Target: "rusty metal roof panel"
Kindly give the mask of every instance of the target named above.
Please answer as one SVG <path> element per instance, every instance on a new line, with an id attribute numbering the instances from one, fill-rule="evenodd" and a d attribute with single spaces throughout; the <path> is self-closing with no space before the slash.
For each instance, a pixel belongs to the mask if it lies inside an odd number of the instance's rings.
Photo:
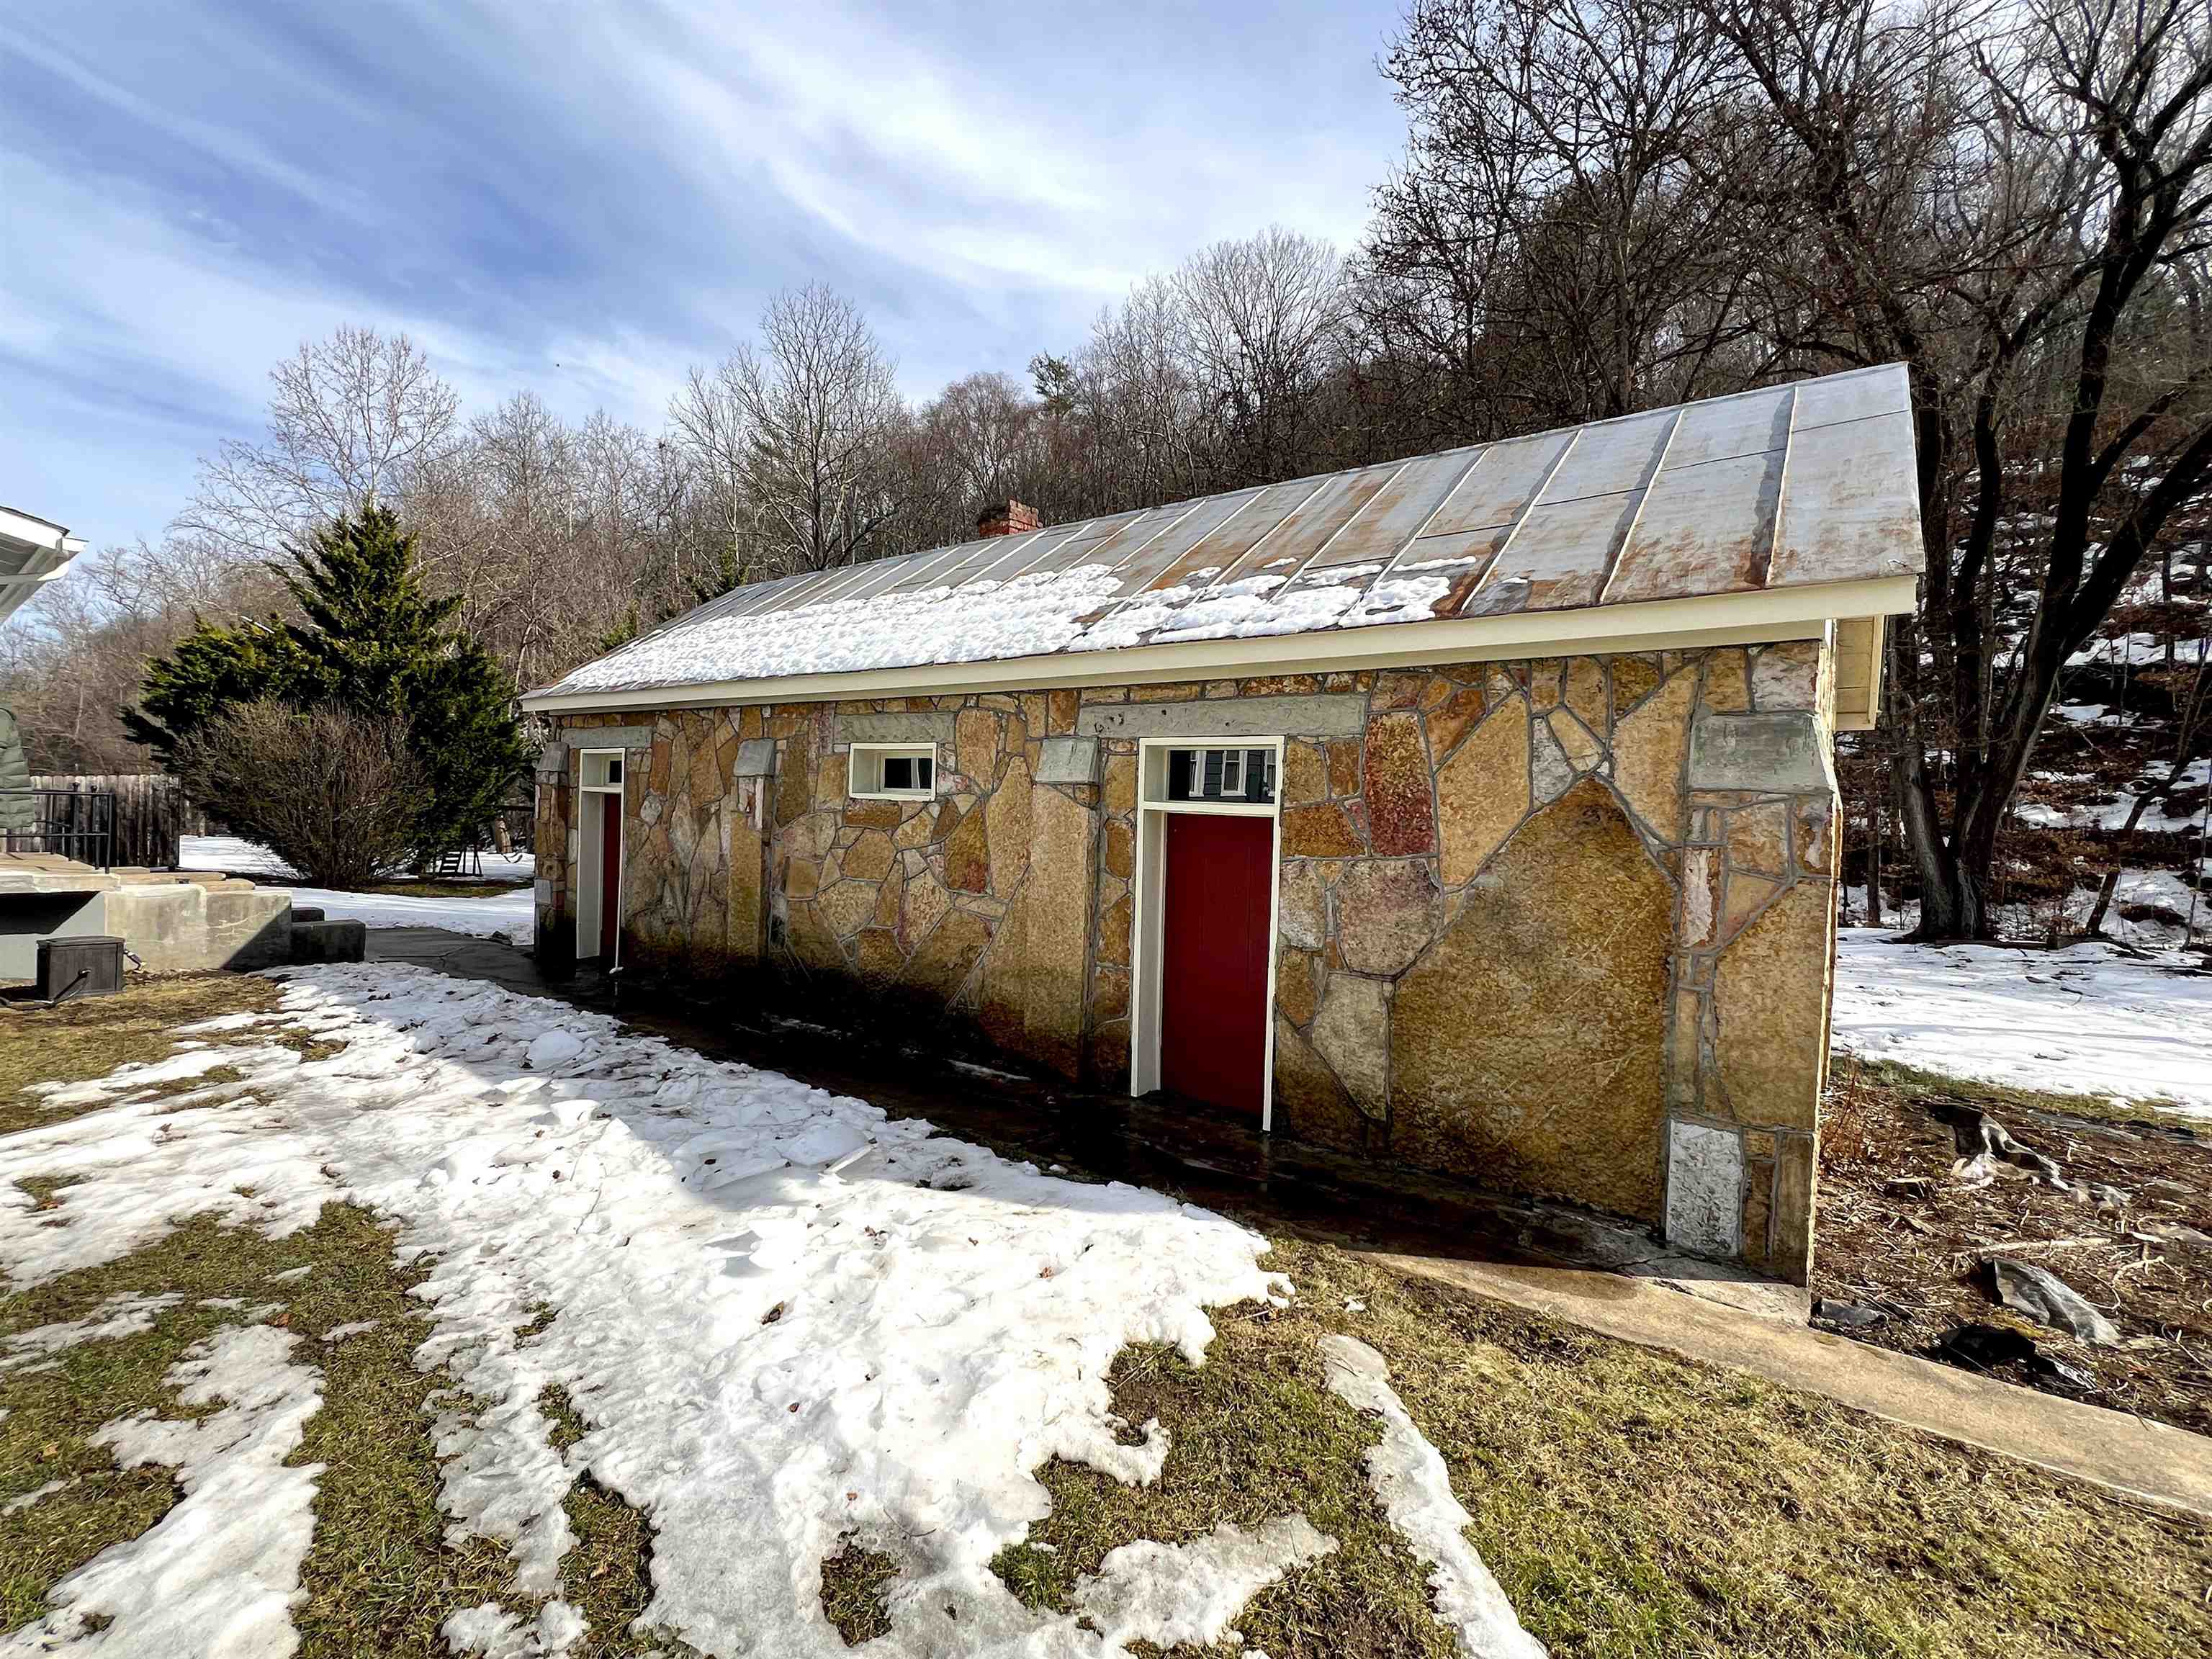
<path id="1" fill-rule="evenodd" d="M 1123 516 L 1109 536 L 1072 550 L 1072 555 L 1031 566 L 1030 574 L 1042 569 L 1065 568 L 1079 556 L 1082 562 L 1097 564 L 1116 573 L 1143 555 L 1149 545 L 1170 532 L 1193 507 L 1188 501 Z"/>
<path id="2" fill-rule="evenodd" d="M 846 592 L 842 597 L 848 601 L 865 600 L 887 591 L 914 573 L 931 558 L 929 554 L 911 554 L 893 558 L 874 561 L 862 567 L 868 574 L 865 580 Z"/>
<path id="3" fill-rule="evenodd" d="M 1497 552 L 1511 533 L 1511 526 L 1496 526 L 1447 535 L 1423 537 L 1413 543 L 1376 581 L 1346 619 L 1347 625 L 1370 626 L 1389 622 L 1445 618 L 1459 615 L 1486 576 Z"/>
<path id="4" fill-rule="evenodd" d="M 1393 478 L 1405 464 L 1395 463 L 1331 475 L 1316 489 L 1310 490 L 1278 527 L 1224 572 L 1224 581 L 1231 581 L 1267 570 L 1292 574 L 1329 545 Z"/>
<path id="5" fill-rule="evenodd" d="M 981 551 L 996 543 L 1003 550 L 1004 538 L 987 538 L 956 544 L 951 547 L 913 556 L 912 566 L 885 592 L 895 594 L 924 592 L 949 585 L 948 580 L 954 570 L 969 563 Z"/>
<path id="6" fill-rule="evenodd" d="M 1157 593 L 1176 588 L 1202 589 L 1236 568 L 1257 546 L 1268 540 L 1316 491 L 1316 480 L 1304 479 L 1267 487 L 1244 499 L 1233 516 L 1224 517 L 1197 538 L 1188 540 L 1182 556 L 1158 568 L 1139 591 Z M 1176 539 L 1184 540 L 1179 526 Z"/>
<path id="7" fill-rule="evenodd" d="M 1033 544 L 1024 557 L 1010 565 L 994 569 L 994 579 L 1005 580 L 1034 576 L 1100 562 L 1096 556 L 1127 526 L 1146 516 L 1142 512 L 1133 512 L 1079 523 L 1069 536 Z"/>
<path id="8" fill-rule="evenodd" d="M 941 548 L 872 565 L 758 583 L 712 600 L 537 694 L 551 696 L 957 664 L 1191 640 L 1255 637 L 1705 596 L 1910 575 L 1922 561 L 1909 386 L 1902 366 L 1890 365 L 1563 430 Z"/>
<path id="9" fill-rule="evenodd" d="M 1648 491 L 1603 597 L 1607 603 L 1753 589 L 1763 586 L 1773 543 L 1785 451 L 1778 448 L 1683 467 L 1664 466 Z"/>
<path id="10" fill-rule="evenodd" d="M 1596 604 L 1614 556 L 1642 501 L 1641 489 L 1629 489 L 1538 504 L 1527 512 L 1461 614 L 1469 616 L 1583 606 Z"/>
<path id="11" fill-rule="evenodd" d="M 1785 386 L 1686 406 L 1680 423 L 1668 444 L 1664 464 L 1668 470 L 1684 468 L 1787 447 L 1796 388 Z"/>
<path id="12" fill-rule="evenodd" d="M 1310 569 L 1392 560 L 1419 534 L 1481 451 L 1467 449 L 1421 458 L 1405 463 L 1371 498 L 1364 510 L 1346 524 L 1309 563 Z"/>
<path id="13" fill-rule="evenodd" d="M 1922 567 L 1921 521 L 1913 459 L 1913 438 L 1910 412 L 1895 412 L 1794 432 L 1784 485 L 1777 537 L 1765 584 L 1767 587 L 1848 579 L 1867 579 L 1916 574 Z"/>
<path id="14" fill-rule="evenodd" d="M 1486 447 L 1424 529 L 1423 539 L 1515 524 L 1547 483 L 1575 436 L 1571 431 L 1541 434 L 1533 438 L 1503 441 Z"/>
<path id="15" fill-rule="evenodd" d="M 1796 387 L 1796 406 L 1792 425 L 1796 432 L 1882 415 L 1910 415 L 1910 385 L 1904 365 L 1890 364 L 1801 383 Z"/>
<path id="16" fill-rule="evenodd" d="M 758 611 L 750 614 L 757 616 L 787 611 L 811 603 L 814 598 L 846 579 L 851 574 L 849 566 L 834 569 L 805 573 L 794 578 L 784 591 L 769 598 Z"/>
<path id="17" fill-rule="evenodd" d="M 1638 489 L 1648 482 L 1679 416 L 1680 410 L 1669 410 L 1602 422 L 1580 429 L 1538 498 L 1538 505 L 1566 502 Z"/>

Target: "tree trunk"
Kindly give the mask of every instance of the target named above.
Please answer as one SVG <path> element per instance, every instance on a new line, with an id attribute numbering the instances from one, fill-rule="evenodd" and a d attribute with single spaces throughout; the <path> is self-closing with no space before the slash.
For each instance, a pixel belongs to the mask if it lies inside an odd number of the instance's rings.
<path id="1" fill-rule="evenodd" d="M 1887 810 L 1877 777 L 1870 775 L 1866 793 L 1866 808 L 1869 818 L 1869 841 L 1867 872 L 1867 926 L 1876 928 L 1882 927 L 1883 901 L 1881 890 L 1883 846 L 1886 834 Z"/>
<path id="2" fill-rule="evenodd" d="M 2201 658 L 2189 696 L 2179 713 L 2174 751 L 2163 787 L 2154 790 L 2146 788 L 2137 794 L 2119 833 L 2124 837 L 2136 831 L 2152 801 L 2170 799 L 2188 766 L 2197 721 L 2203 712 L 2212 659 Z M 2106 873 L 2084 931 L 2088 937 L 2100 933 L 2125 865 L 2117 860 Z M 2185 945 L 2191 934 L 2185 928 Z"/>

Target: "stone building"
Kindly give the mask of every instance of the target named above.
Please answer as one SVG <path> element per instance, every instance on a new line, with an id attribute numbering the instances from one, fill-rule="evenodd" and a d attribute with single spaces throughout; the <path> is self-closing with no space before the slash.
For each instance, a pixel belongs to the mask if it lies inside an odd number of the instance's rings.
<path id="1" fill-rule="evenodd" d="M 972 1023 L 1006 1051 L 1100 1090 L 1167 1092 L 1193 1110 L 1249 1114 L 1266 1132 L 1637 1218 L 1692 1249 L 1802 1281 L 1808 1273 L 1833 942 L 1838 819 L 1832 738 L 1874 719 L 1884 617 L 1911 606 L 1921 556 L 1905 375 L 1888 367 L 1389 465 L 1054 527 L 1009 503 L 972 544 L 737 589 L 528 697 L 555 732 L 538 766 L 538 949 L 550 958 L 825 977 Z"/>

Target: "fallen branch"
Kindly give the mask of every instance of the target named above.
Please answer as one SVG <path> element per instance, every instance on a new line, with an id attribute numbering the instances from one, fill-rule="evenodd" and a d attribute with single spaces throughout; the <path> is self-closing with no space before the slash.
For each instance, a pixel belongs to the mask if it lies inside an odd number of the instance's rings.
<path id="1" fill-rule="evenodd" d="M 2105 1236 L 2088 1236 L 2038 1241 L 2020 1239 L 1997 1241 L 1973 1247 L 1970 1253 L 1973 1257 L 1984 1258 L 1994 1255 L 2075 1249 L 2096 1245 L 2114 1245 L 2118 1242 Z"/>

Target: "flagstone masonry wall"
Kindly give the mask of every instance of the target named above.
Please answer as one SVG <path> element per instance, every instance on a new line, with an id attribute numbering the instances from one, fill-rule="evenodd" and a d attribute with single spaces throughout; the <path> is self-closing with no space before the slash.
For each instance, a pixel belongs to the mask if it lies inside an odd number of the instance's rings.
<path id="1" fill-rule="evenodd" d="M 539 776 L 539 942 L 549 957 L 571 952 L 575 747 L 634 741 L 625 796 L 624 952 L 642 959 L 832 975 L 972 1019 L 995 1043 L 1107 1090 L 1127 1085 L 1139 735 L 1285 735 L 1274 1037 L 1274 1129 L 1302 1139 L 1658 1223 L 1679 1243 L 1802 1281 L 1809 1266 L 1817 1109 L 1825 1062 L 1838 853 L 1826 651 L 1806 641 L 1754 647 L 1128 687 L 577 717 L 563 721 Z M 938 797 L 916 802 L 850 799 L 847 768 L 854 740 L 934 743 Z M 1096 738 L 1096 782 L 1047 782 L 1046 738 Z M 744 776 L 739 746 L 773 743 L 774 772 Z"/>

